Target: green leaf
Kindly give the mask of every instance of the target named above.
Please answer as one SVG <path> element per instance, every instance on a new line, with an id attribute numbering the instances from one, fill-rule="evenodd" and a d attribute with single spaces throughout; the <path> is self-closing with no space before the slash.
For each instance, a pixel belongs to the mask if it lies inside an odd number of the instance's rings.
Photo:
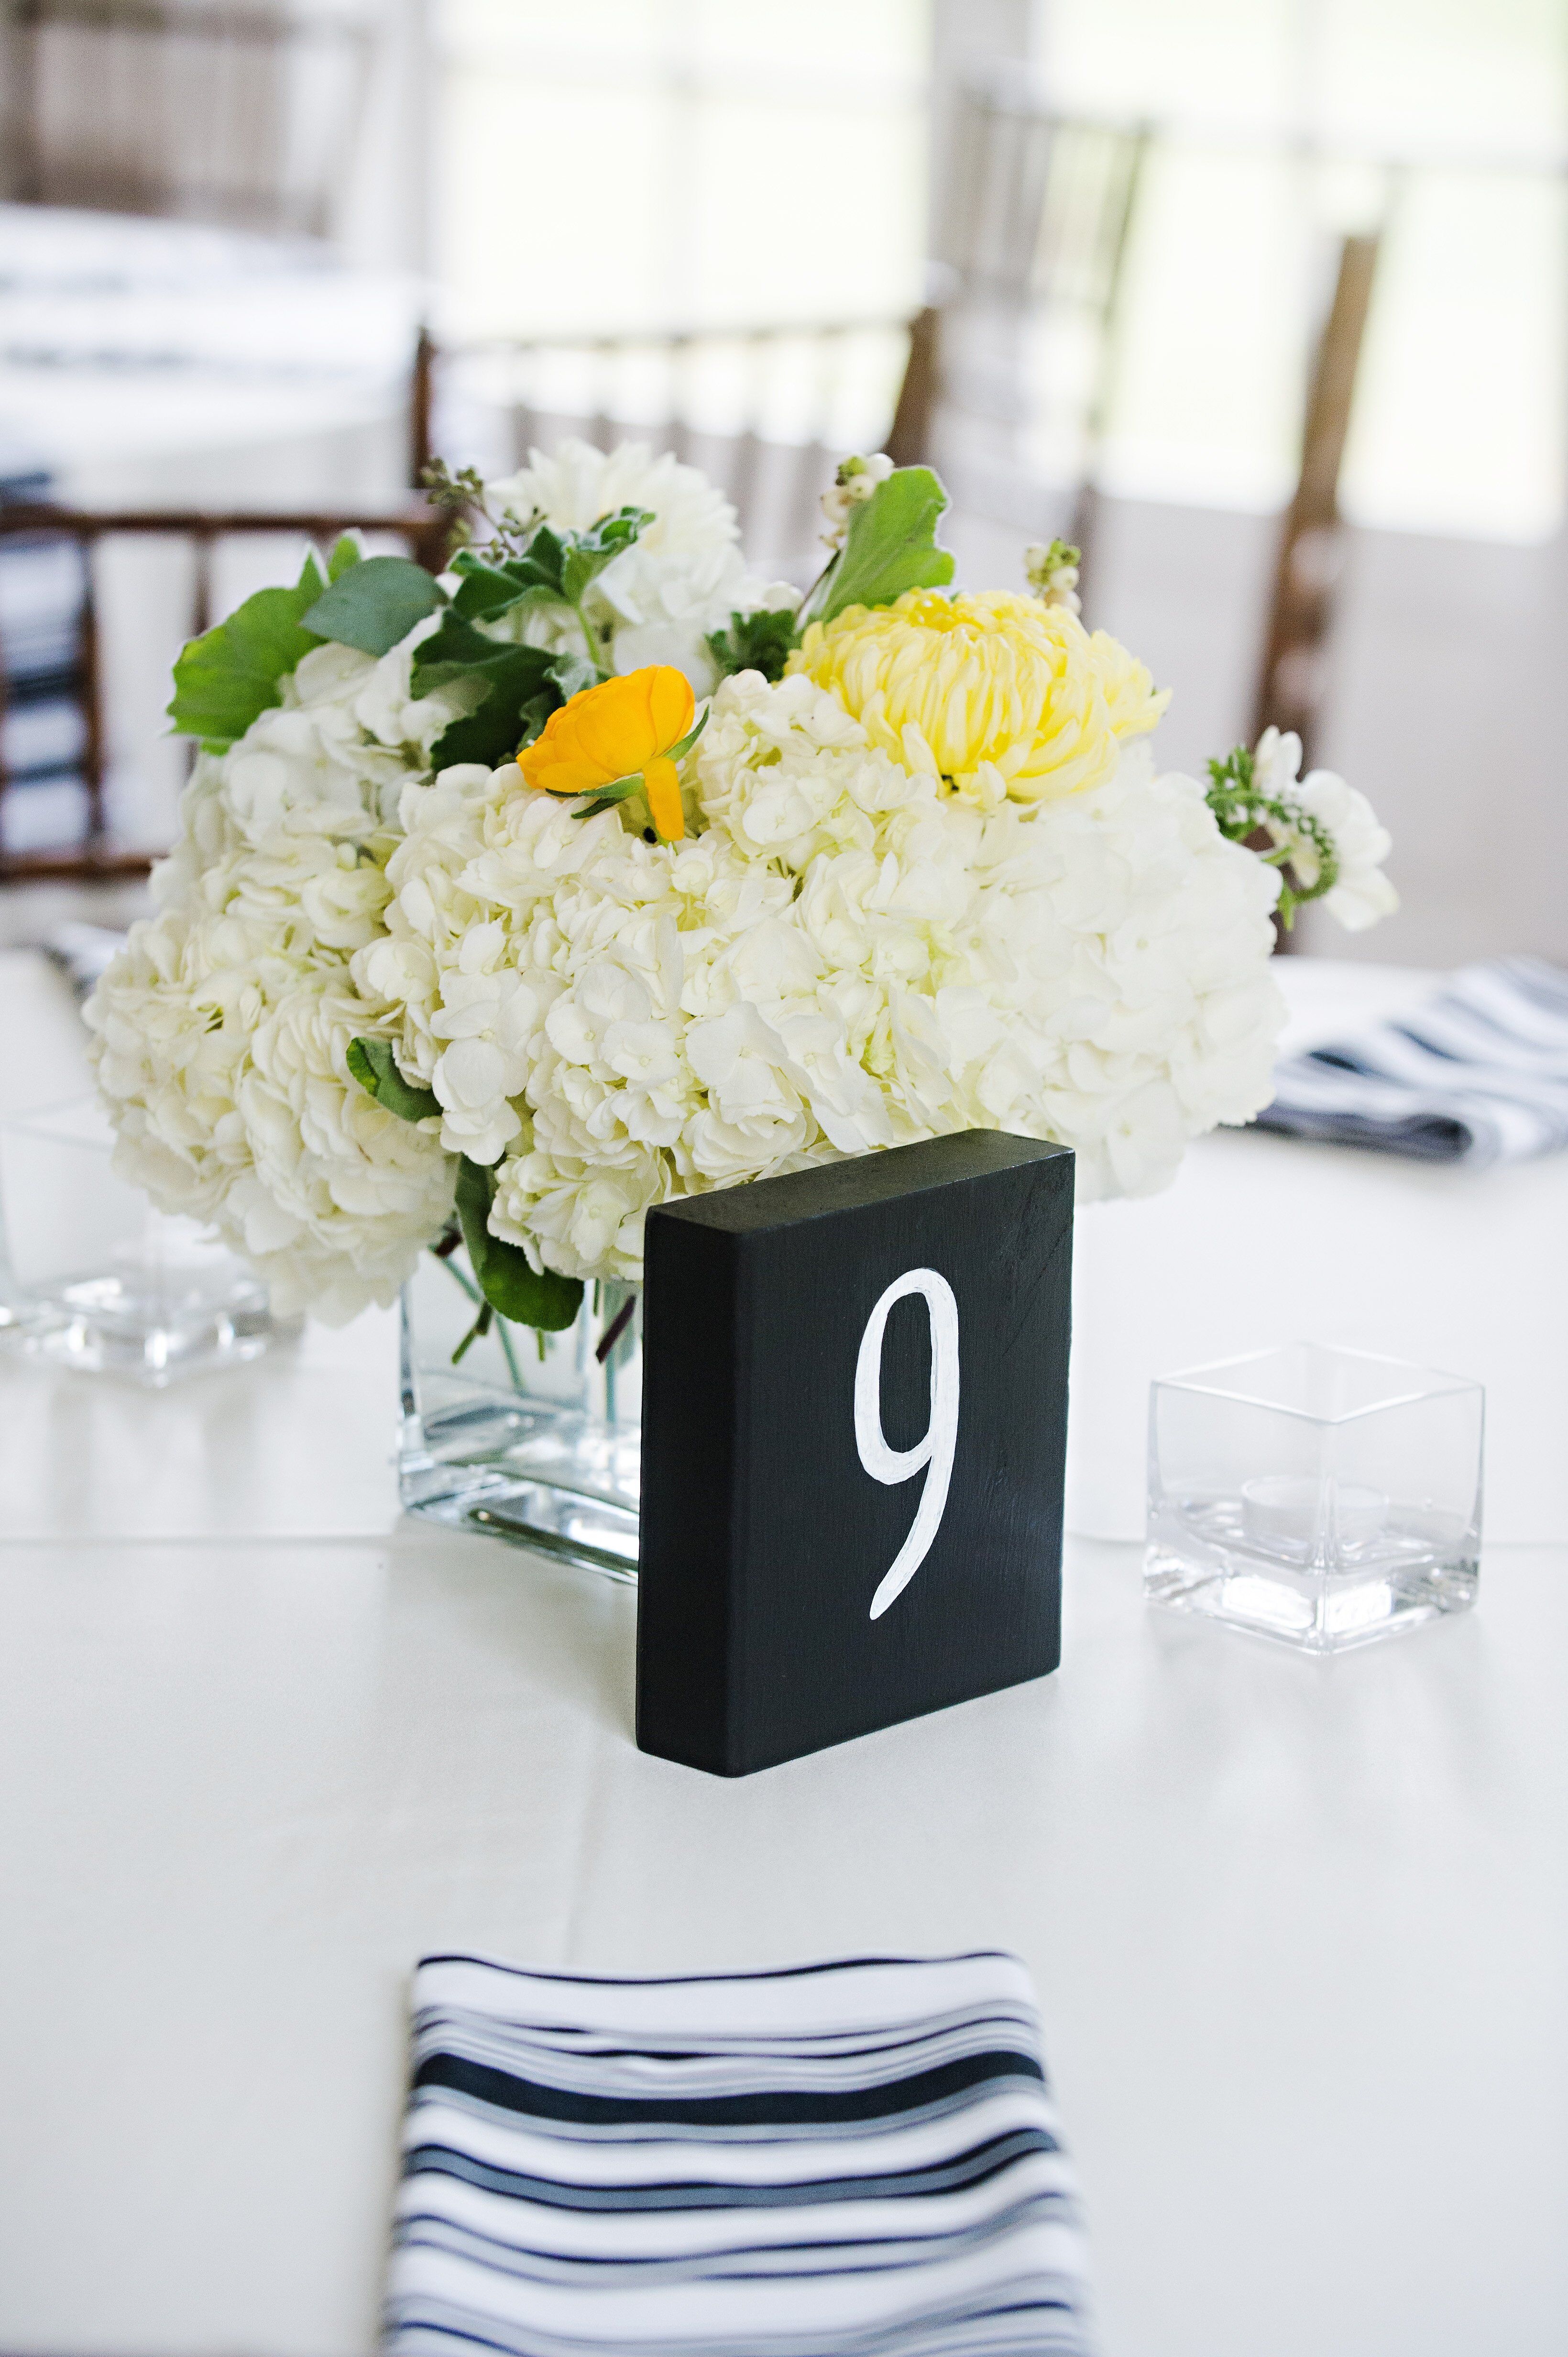
<path id="1" fill-rule="evenodd" d="M 401 642 L 416 624 L 438 609 L 446 598 L 434 576 L 410 559 L 382 555 L 361 560 L 341 574 L 302 618 L 306 626 L 320 636 L 379 658 Z"/>
<path id="2" fill-rule="evenodd" d="M 583 1284 L 551 1273 L 535 1273 L 522 1250 L 492 1235 L 488 1223 L 495 1191 L 494 1172 L 463 1157 L 460 1162 L 455 1200 L 473 1274 L 486 1300 L 506 1319 L 546 1330 L 561 1330 L 574 1324 L 582 1300 Z"/>
<path id="3" fill-rule="evenodd" d="M 711 706 L 703 711 L 691 730 L 667 748 L 665 758 L 677 762 L 692 750 L 703 734 L 710 717 Z"/>
<path id="4" fill-rule="evenodd" d="M 811 621 L 826 622 L 854 604 L 873 608 L 889 605 L 908 589 L 944 587 L 953 579 L 954 556 L 935 545 L 935 526 L 949 501 L 940 479 L 928 468 L 896 468 L 865 500 L 852 508 L 844 546 L 815 585 L 798 619 L 801 631 Z"/>
<path id="5" fill-rule="evenodd" d="M 529 556 L 493 564 L 467 550 L 455 557 L 453 569 L 461 576 L 452 600 L 453 611 L 472 621 L 493 620 L 521 604 L 562 604 L 557 571 L 552 575 Z"/>
<path id="6" fill-rule="evenodd" d="M 397 1065 L 391 1041 L 373 1038 L 355 1038 L 347 1049 L 346 1060 L 349 1074 L 386 1110 L 407 1122 L 413 1123 L 440 1114 L 441 1107 L 434 1092 L 406 1082 Z"/>
<path id="7" fill-rule="evenodd" d="M 561 698 L 552 671 L 559 659 L 544 650 L 493 640 L 449 608 L 437 630 L 415 650 L 412 690 L 416 699 L 456 681 L 469 683 L 480 700 L 467 714 L 454 720 L 434 745 L 431 759 L 435 770 L 468 761 L 496 768 L 541 729 Z"/>
<path id="8" fill-rule="evenodd" d="M 798 642 L 796 613 L 786 608 L 743 613 L 732 610 L 728 630 L 709 633 L 704 642 L 722 677 L 750 670 L 758 671 L 772 683 L 783 678 L 787 660 Z"/>
<path id="9" fill-rule="evenodd" d="M 460 673 L 479 670 L 505 655 L 518 651 L 510 642 L 492 638 L 448 606 L 436 630 L 422 640 L 413 651 L 413 687 L 416 700 Z M 553 658 L 542 651 L 526 650 L 536 654 L 546 667 Z"/>
<path id="10" fill-rule="evenodd" d="M 461 763 L 478 762 L 493 770 L 516 753 L 521 744 L 536 737 L 559 700 L 546 683 L 544 667 L 550 660 L 543 651 L 524 647 L 503 648 L 495 660 L 467 674 L 486 690 L 476 711 L 454 720 L 432 747 L 432 764 L 436 770 Z"/>
<path id="11" fill-rule="evenodd" d="M 329 555 L 328 567 L 328 582 L 335 583 L 349 567 L 362 561 L 363 552 L 357 534 L 349 532 L 340 537 Z"/>
<path id="12" fill-rule="evenodd" d="M 531 535 L 524 557 L 512 561 L 529 564 L 536 569 L 540 580 L 564 597 L 563 577 L 564 553 L 563 540 L 549 527 L 542 524 Z"/>
<path id="13" fill-rule="evenodd" d="M 578 814 L 585 818 L 595 816 L 642 790 L 645 782 L 641 773 L 635 773 L 611 781 L 597 791 L 592 802 L 580 808 Z"/>
<path id="14" fill-rule="evenodd" d="M 551 664 L 550 676 L 560 691 L 563 702 L 568 701 L 575 694 L 592 686 L 602 683 L 608 675 L 589 660 L 568 651 L 555 656 Z"/>
<path id="15" fill-rule="evenodd" d="M 546 689 L 522 705 L 520 716 L 520 731 L 514 751 L 520 751 L 541 735 L 553 711 L 560 708 L 558 697 Z"/>
<path id="16" fill-rule="evenodd" d="M 242 737 L 260 713 L 281 703 L 281 682 L 321 640 L 303 624 L 303 617 L 319 599 L 325 584 L 318 560 L 312 550 L 294 587 L 273 587 L 257 592 L 223 622 L 186 646 L 174 668 L 175 694 L 167 709 L 177 733 L 197 737 L 208 751 L 220 752 Z"/>
<path id="17" fill-rule="evenodd" d="M 605 568 L 634 544 L 643 531 L 655 521 L 653 512 L 628 505 L 598 519 L 590 531 L 563 535 L 560 577 L 563 593 L 568 602 L 577 605 L 590 584 Z M 530 545 L 531 557 L 544 535 L 542 532 Z"/>

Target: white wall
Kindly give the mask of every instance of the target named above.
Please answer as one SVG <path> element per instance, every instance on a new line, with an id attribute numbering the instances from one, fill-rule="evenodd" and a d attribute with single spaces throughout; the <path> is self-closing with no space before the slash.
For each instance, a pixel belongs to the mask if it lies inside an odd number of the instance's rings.
<path id="1" fill-rule="evenodd" d="M 1402 911 L 1366 935 L 1348 935 L 1316 910 L 1298 922 L 1298 943 L 1316 953 L 1443 966 L 1485 955 L 1524 950 L 1568 963 L 1568 742 L 1561 720 L 1563 648 L 1568 645 L 1568 540 L 1536 548 L 1360 530 L 1352 533 L 1331 652 L 1330 684 L 1317 758 L 1367 792 L 1396 839 L 1390 870 L 1402 896 Z M 1087 618 L 1131 644 L 1176 694 L 1159 743 L 1167 764 L 1201 776 L 1203 760 L 1242 739 L 1249 725 L 1276 525 L 1266 517 L 1153 505 L 1108 502 Z"/>

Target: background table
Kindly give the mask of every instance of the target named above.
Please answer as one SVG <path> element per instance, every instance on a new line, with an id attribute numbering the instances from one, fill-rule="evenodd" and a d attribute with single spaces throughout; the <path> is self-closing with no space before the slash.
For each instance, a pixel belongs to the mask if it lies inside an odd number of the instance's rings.
<path id="1" fill-rule="evenodd" d="M 1476 1613 L 1337 1661 L 1316 1662 L 1144 1610 L 1136 1544 L 1076 1536 L 1068 1550 L 1064 1665 L 1057 1676 L 733 1785 L 640 1756 L 631 1743 L 633 1593 L 495 1544 L 399 1523 L 390 1470 L 391 1325 L 381 1318 L 160 1399 L 38 1368 L 0 1347 L 0 2346 L 82 2352 L 251 2350 L 317 2357 L 370 2348 L 392 2182 L 409 1964 L 424 1949 L 467 1946 L 544 1964 L 628 1972 L 769 1964 L 833 1953 L 1010 1945 L 1030 1961 L 1086 2194 L 1110 2357 L 1554 2357 L 1568 2341 L 1567 1714 L 1568 1512 L 1562 1511 L 1561 1163 L 1491 1174 L 1438 1173 L 1251 1136 L 1201 1146 L 1167 1198 L 1086 1215 L 1078 1268 L 1077 1521 L 1116 1524 L 1141 1458 L 1143 1361 L 1175 1341 L 1186 1361 L 1300 1330 L 1412 1349 L 1443 1328 L 1492 1389 L 1492 1465 L 1516 1538 L 1489 1537 Z M 68 1093 L 80 1041 L 56 977 L 16 957 L 0 963 L 7 1102 Z M 1285 973 L 1307 1024 L 1420 987 L 1416 977 Z"/>

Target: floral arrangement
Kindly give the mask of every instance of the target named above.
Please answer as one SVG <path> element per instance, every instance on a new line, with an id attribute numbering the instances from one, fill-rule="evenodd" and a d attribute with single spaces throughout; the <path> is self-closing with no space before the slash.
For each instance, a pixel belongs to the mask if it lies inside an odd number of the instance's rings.
<path id="1" fill-rule="evenodd" d="M 474 522 L 445 576 L 345 544 L 187 648 L 176 671 L 175 725 L 201 740 L 174 852 L 155 875 L 155 903 L 90 1002 L 98 1077 L 118 1128 L 117 1167 L 166 1209 L 210 1221 L 271 1282 L 275 1305 L 339 1321 L 393 1295 L 424 1250 L 464 1240 L 489 1314 L 551 1329 L 571 1322 L 585 1279 L 639 1277 L 645 1211 L 663 1200 L 982 1125 L 1073 1146 L 1081 1197 L 1146 1193 L 1168 1182 L 1189 1139 L 1264 1104 L 1283 1006 L 1269 969 L 1274 912 L 1319 897 L 1353 926 L 1391 907 L 1384 835 L 1362 797 L 1323 771 L 1298 782 L 1299 746 L 1273 733 L 1197 780 L 1157 772 L 1147 741 L 1168 700 L 1132 653 L 1079 619 L 1074 551 L 1029 550 L 1026 589 L 957 593 L 935 530 L 946 496 L 929 471 L 851 458 L 827 499 L 831 558 L 808 595 L 746 576 L 733 510 L 695 470 L 632 445 L 607 455 L 574 445 L 500 482 L 446 482 Z"/>

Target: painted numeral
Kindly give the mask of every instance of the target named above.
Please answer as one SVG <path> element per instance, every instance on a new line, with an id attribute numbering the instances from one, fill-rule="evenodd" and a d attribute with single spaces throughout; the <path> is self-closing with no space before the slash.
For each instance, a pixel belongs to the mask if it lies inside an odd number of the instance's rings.
<path id="1" fill-rule="evenodd" d="M 880 1618 L 908 1586 L 934 1542 L 947 1503 L 957 1438 L 960 1394 L 959 1323 L 956 1298 L 947 1280 L 933 1269 L 911 1269 L 889 1285 L 875 1306 L 861 1339 L 854 1381 L 854 1426 L 860 1462 L 872 1478 L 889 1487 L 909 1480 L 923 1468 L 928 1469 L 917 1512 L 903 1544 L 875 1590 L 869 1610 L 872 1620 Z M 887 1445 L 881 1421 L 881 1384 L 883 1345 L 887 1317 L 896 1302 L 913 1294 L 924 1297 L 930 1326 L 930 1413 L 927 1432 L 912 1448 L 899 1451 Z"/>

